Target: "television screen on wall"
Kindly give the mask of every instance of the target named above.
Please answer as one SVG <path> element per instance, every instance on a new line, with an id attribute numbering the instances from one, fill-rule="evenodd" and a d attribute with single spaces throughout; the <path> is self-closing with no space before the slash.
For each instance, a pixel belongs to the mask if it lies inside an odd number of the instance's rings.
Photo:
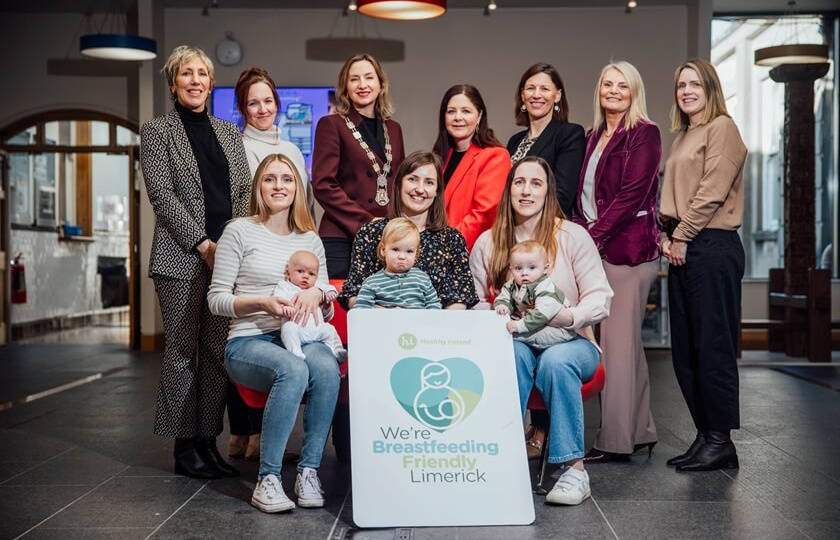
<path id="1" fill-rule="evenodd" d="M 314 142 L 315 127 L 322 116 L 328 115 L 330 94 L 334 92 L 334 87 L 276 87 L 280 100 L 280 110 L 278 114 L 278 122 L 281 132 L 281 138 L 295 144 L 303 153 L 307 168 L 311 172 L 311 159 Z M 211 114 L 218 118 L 229 121 L 237 125 L 241 125 L 241 116 L 236 108 L 235 96 L 233 87 L 216 87 L 213 91 L 211 101 Z"/>

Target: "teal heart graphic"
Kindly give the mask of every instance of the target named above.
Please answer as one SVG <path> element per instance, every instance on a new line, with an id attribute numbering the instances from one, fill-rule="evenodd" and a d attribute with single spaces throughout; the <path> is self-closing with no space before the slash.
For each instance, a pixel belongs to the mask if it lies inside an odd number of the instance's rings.
<path id="1" fill-rule="evenodd" d="M 418 357 L 408 357 L 397 362 L 391 370 L 390 381 L 393 394 L 403 409 L 422 424 L 439 432 L 443 432 L 457 425 L 467 418 L 477 406 L 482 396 L 484 385 L 482 372 L 474 362 L 465 358 L 448 358 L 436 362 Z"/>

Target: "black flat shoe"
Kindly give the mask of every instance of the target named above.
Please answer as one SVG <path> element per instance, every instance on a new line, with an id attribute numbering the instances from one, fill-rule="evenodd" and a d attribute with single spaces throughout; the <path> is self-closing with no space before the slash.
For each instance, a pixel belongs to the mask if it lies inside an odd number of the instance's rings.
<path id="1" fill-rule="evenodd" d="M 739 468 L 739 463 L 735 447 L 730 438 L 728 432 L 718 432 L 710 431 L 706 437 L 706 441 L 694 455 L 687 461 L 683 462 L 676 467 L 677 471 L 684 472 L 707 471 L 722 469 L 735 469 Z"/>
<path id="2" fill-rule="evenodd" d="M 614 453 L 599 450 L 593 447 L 586 454 L 583 459 L 586 464 L 592 464 L 614 462 L 628 462 L 630 459 L 630 454 Z"/>
<path id="3" fill-rule="evenodd" d="M 174 454 L 175 462 L 174 473 L 200 479 L 217 479 L 223 476 L 221 471 L 206 460 L 202 456 L 196 449 L 194 438 L 175 438 Z"/>
<path id="4" fill-rule="evenodd" d="M 207 463 L 219 471 L 221 477 L 232 477 L 239 476 L 239 471 L 224 460 L 217 447 L 215 437 L 210 437 L 196 436 L 194 440 L 196 451 L 202 458 Z"/>
<path id="5" fill-rule="evenodd" d="M 691 460 L 691 459 L 705 442 L 706 438 L 706 433 L 698 431 L 695 439 L 687 451 L 666 461 L 666 466 L 678 466 Z"/>

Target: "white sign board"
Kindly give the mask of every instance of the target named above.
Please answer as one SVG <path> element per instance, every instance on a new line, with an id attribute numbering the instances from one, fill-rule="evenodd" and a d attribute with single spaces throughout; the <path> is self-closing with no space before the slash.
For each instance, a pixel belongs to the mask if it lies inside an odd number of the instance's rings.
<path id="1" fill-rule="evenodd" d="M 354 309 L 348 314 L 353 513 L 355 523 L 361 527 L 500 525 L 531 524 L 534 520 L 534 508 L 520 412 L 512 340 L 505 328 L 505 319 L 490 311 L 470 311 Z"/>

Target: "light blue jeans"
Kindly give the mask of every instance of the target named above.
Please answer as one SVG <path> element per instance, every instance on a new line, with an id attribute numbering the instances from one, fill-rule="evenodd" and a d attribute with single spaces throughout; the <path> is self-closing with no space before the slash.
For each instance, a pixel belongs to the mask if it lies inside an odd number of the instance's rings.
<path id="1" fill-rule="evenodd" d="M 280 478 L 283 454 L 295 423 L 299 407 L 304 391 L 308 392 L 304 416 L 304 439 L 301 458 L 297 466 L 299 471 L 304 467 L 315 468 L 319 467 L 334 413 L 340 382 L 339 370 L 336 358 L 328 346 L 318 342 L 303 345 L 304 360 L 282 348 L 280 331 L 254 336 L 237 337 L 228 341 L 225 352 L 225 365 L 230 377 L 234 382 L 269 395 L 264 411 L 260 453 L 260 466 L 258 480 L 271 473 Z"/>
<path id="2" fill-rule="evenodd" d="M 600 358 L 598 350 L 590 341 L 578 336 L 573 340 L 555 345 L 541 351 L 518 341 L 513 341 L 521 408 L 524 417 L 529 394 L 535 384 L 543 397 L 550 419 L 548 462 L 554 464 L 567 462 L 584 456 L 584 418 L 581 392 L 582 382 L 590 379 L 596 371 Z"/>

